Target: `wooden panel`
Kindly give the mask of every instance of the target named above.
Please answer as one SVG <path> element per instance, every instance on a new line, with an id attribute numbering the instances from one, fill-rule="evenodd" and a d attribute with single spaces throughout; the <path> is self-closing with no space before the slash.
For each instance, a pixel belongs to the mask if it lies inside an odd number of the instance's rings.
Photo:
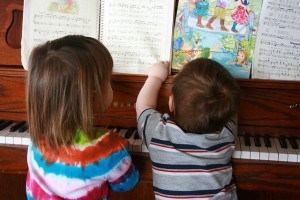
<path id="1" fill-rule="evenodd" d="M 21 66 L 21 53 L 20 49 L 21 45 L 22 19 L 23 7 L 23 0 L 1 0 L 0 3 L 1 13 L 0 18 L 0 47 L 1 45 L 0 52 L 0 65 L 6 65 Z"/>
<path id="2" fill-rule="evenodd" d="M 25 92 L 25 85 L 24 70 L 22 69 L 4 68 L 0 68 L 0 118 L 4 119 L 21 120 L 26 120 L 26 113 Z"/>
<path id="3" fill-rule="evenodd" d="M 239 195 L 243 195 L 247 191 L 260 191 L 252 194 L 257 195 L 262 199 L 285 199 L 283 195 L 279 195 L 284 192 L 286 199 L 300 199 L 300 171 L 299 164 L 295 163 L 274 162 L 233 159 L 233 167 L 234 177 L 237 187 L 240 190 Z M 9 181 L 14 181 L 10 183 L 18 184 L 21 189 L 25 184 L 25 177 L 27 172 L 26 155 L 27 148 L 23 147 L 0 146 L 0 172 L 1 170 L 0 177 L 7 177 Z M 152 184 L 152 178 L 151 161 L 148 153 L 131 153 L 133 162 L 139 171 L 140 173 L 140 179 L 137 186 L 131 191 L 124 193 L 117 193 L 110 191 L 111 199 L 154 199 L 154 196 Z M 12 190 L 4 191 L 0 186 L 0 194 L 10 195 L 6 193 Z M 10 176 L 6 174 L 12 174 Z M 22 192 L 21 196 L 24 195 Z"/>
<path id="4" fill-rule="evenodd" d="M 298 200 L 300 199 L 300 195 L 297 193 L 289 193 L 274 191 L 270 192 L 262 191 L 244 190 L 238 190 L 238 199 L 243 200 Z"/>
<path id="5" fill-rule="evenodd" d="M 27 168 L 28 170 L 27 163 L 27 158 L 26 160 L 27 154 L 27 148 L 21 147 L 21 148 L 9 146 L 0 146 L 0 170 L 2 173 L 21 174 L 27 174 Z"/>
<path id="6" fill-rule="evenodd" d="M 240 127 L 247 127 L 254 130 L 258 130 L 261 126 L 264 131 L 278 134 L 292 134 L 297 135 L 295 130 L 300 129 L 300 109 L 291 109 L 290 106 L 300 103 L 300 83 L 291 81 L 273 81 L 255 80 L 251 79 L 249 80 L 238 80 L 241 90 L 241 96 L 239 116 L 239 123 Z M 146 79 L 146 76 L 113 75 L 113 82 L 114 97 L 112 105 L 103 116 L 95 116 L 95 123 L 98 125 L 115 125 L 129 127 L 136 126 L 135 102 L 138 94 Z M 3 67 L 0 70 L 0 118 L 20 120 L 26 120 L 25 85 L 26 70 L 13 68 Z M 159 94 L 158 105 L 158 109 L 162 112 L 168 112 L 168 99 L 171 88 L 172 76 L 170 76 L 164 84 Z"/>
<path id="7" fill-rule="evenodd" d="M 233 159 L 233 165 L 234 177 L 238 188 L 243 190 L 270 191 L 275 191 L 296 192 L 300 193 L 300 165 L 296 163 L 277 162 L 265 161 L 252 160 L 240 159 Z"/>
<path id="8" fill-rule="evenodd" d="M 250 124 L 255 126 L 274 127 L 279 127 L 300 128 L 300 109 L 293 109 L 289 107 L 296 104 L 300 104 L 300 82 L 278 81 L 261 81 L 255 80 L 247 81 L 239 81 L 240 86 L 242 90 L 241 97 L 240 111 L 239 118 L 239 124 L 244 125 L 248 125 Z"/>
<path id="9" fill-rule="evenodd" d="M 25 183 L 26 179 L 26 175 L 22 174 L 12 174 L 0 173 L 0 194 L 1 200 L 26 200 L 26 187 Z"/>

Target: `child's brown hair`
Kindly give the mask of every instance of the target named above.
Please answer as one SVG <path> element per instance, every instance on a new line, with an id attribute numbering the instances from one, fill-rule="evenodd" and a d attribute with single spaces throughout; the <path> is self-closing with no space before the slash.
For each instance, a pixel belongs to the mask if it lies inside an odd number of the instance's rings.
<path id="1" fill-rule="evenodd" d="M 111 55 L 105 46 L 96 39 L 88 37 L 71 35 L 45 43 L 35 48 L 31 53 L 29 67 L 27 85 L 27 102 L 29 133 L 34 144 L 39 149 L 45 143 L 47 149 L 54 151 L 71 144 L 74 140 L 76 130 L 83 130 L 88 138 L 93 139 L 97 136 L 92 130 L 93 124 L 93 115 L 95 110 L 95 106 L 100 113 L 105 112 L 104 103 L 106 91 L 110 81 L 112 72 L 113 62 Z"/>
<path id="2" fill-rule="evenodd" d="M 175 120 L 177 123 L 184 131 L 194 133 L 201 133 L 214 132 L 222 129 L 228 121 L 236 115 L 238 110 L 239 94 L 239 87 L 236 81 L 224 67 L 217 62 L 210 59 L 198 58 L 186 64 L 180 73 L 175 76 L 173 84 L 172 91 L 174 97 L 175 113 Z"/>

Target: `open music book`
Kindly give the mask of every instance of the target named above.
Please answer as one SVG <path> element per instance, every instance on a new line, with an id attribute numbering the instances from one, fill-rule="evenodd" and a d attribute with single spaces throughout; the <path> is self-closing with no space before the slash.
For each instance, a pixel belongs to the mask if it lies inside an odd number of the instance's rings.
<path id="1" fill-rule="evenodd" d="M 253 57 L 254 59 L 252 71 L 252 78 L 267 79 L 300 80 L 300 21 L 299 23 L 300 15 L 300 0 L 264 0 L 262 9 L 263 11 L 260 17 L 260 25 L 257 36 L 257 40 Z"/>
<path id="2" fill-rule="evenodd" d="M 31 50 L 37 45 L 69 34 L 90 36 L 98 39 L 107 47 L 113 56 L 114 64 L 114 72 L 136 74 L 146 74 L 147 67 L 160 60 L 170 60 L 173 22 L 174 4 L 174 0 L 75 0 L 24 0 L 22 40 L 21 45 L 22 64 L 26 70 L 28 66 L 28 60 Z"/>
<path id="3" fill-rule="evenodd" d="M 297 21 L 300 16 L 300 1 L 294 0 L 236 0 L 179 0 L 178 8 L 176 16 L 175 26 L 173 38 L 173 58 L 172 69 L 177 70 L 181 69 L 184 64 L 198 57 L 204 57 L 213 59 L 224 65 L 234 77 L 239 78 L 279 79 L 292 80 L 300 80 L 300 23 Z"/>

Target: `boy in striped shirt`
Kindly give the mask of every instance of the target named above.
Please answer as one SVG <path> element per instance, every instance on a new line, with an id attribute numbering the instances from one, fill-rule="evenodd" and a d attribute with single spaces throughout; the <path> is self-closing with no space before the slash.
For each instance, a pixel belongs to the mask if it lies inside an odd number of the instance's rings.
<path id="1" fill-rule="evenodd" d="M 156 199 L 190 199 L 194 200 L 199 199 L 237 199 L 236 190 L 232 175 L 231 157 L 233 153 L 235 145 L 234 137 L 237 131 L 237 124 L 233 119 L 237 116 L 239 97 L 239 87 L 235 80 L 225 68 L 220 64 L 212 60 L 200 58 L 192 61 L 185 65 L 181 72 L 176 75 L 173 82 L 172 93 L 169 99 L 169 110 L 174 113 L 174 119 L 171 119 L 168 114 L 161 115 L 156 109 L 158 93 L 163 83 L 168 76 L 169 62 L 161 62 L 154 65 L 148 70 L 148 77 L 138 96 L 136 104 L 136 108 L 138 120 L 138 130 L 141 137 L 145 141 L 150 153 L 152 164 L 154 190 Z"/>

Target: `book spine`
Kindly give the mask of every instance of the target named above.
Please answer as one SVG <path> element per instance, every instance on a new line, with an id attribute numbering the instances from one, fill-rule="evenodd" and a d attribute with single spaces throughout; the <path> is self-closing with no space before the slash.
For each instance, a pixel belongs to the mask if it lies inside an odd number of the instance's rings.
<path id="1" fill-rule="evenodd" d="M 99 33 L 98 40 L 102 42 L 103 38 L 103 31 L 104 15 L 104 0 L 99 0 L 98 2 L 99 4 L 98 9 L 99 7 L 99 12 L 98 10 L 99 16 L 98 14 L 99 18 Z"/>

